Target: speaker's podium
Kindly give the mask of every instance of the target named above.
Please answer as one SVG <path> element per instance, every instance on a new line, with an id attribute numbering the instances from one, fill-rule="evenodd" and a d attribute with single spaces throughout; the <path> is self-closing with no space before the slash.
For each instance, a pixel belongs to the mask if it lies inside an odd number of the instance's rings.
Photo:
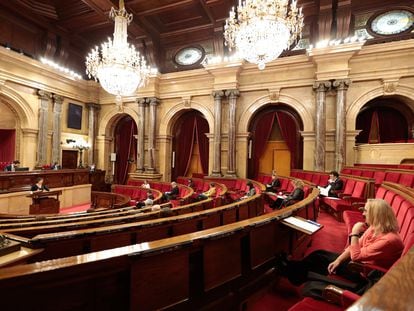
<path id="1" fill-rule="evenodd" d="M 59 197 L 62 193 L 61 189 L 54 191 L 48 191 L 36 192 L 28 196 L 32 198 L 32 203 L 30 206 L 29 214 L 55 214 L 59 213 L 60 205 Z"/>

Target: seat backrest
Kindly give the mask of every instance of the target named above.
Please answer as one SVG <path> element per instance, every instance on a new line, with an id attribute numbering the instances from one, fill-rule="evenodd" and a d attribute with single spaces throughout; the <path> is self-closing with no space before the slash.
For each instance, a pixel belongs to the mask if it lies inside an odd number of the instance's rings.
<path id="1" fill-rule="evenodd" d="M 388 190 L 382 187 L 379 187 L 376 193 L 375 198 L 378 199 L 384 199 L 385 196 L 388 191 Z"/>
<path id="2" fill-rule="evenodd" d="M 401 173 L 397 172 L 386 172 L 385 179 L 383 180 L 395 183 L 398 183 L 398 181 L 400 177 Z"/>
<path id="3" fill-rule="evenodd" d="M 356 181 L 351 179 L 347 179 L 345 184 L 343 193 L 346 194 L 352 194 L 355 186 L 356 185 Z"/>
<path id="4" fill-rule="evenodd" d="M 405 201 L 402 202 L 399 213 L 398 212 L 397 218 L 398 224 L 401 230 L 409 210 L 410 208 L 411 210 L 412 206 L 410 202 L 405 200 Z"/>
<path id="5" fill-rule="evenodd" d="M 412 234 L 414 230 L 414 207 L 412 207 L 408 209 L 405 217 L 403 222 L 400 226 L 400 235 L 403 241 L 407 241 L 406 240 L 410 234 Z"/>
<path id="6" fill-rule="evenodd" d="M 375 184 L 380 185 L 378 184 L 382 184 L 382 182 L 383 182 L 385 178 L 385 173 L 386 175 L 385 171 L 375 171 L 374 174 Z"/>
<path id="7" fill-rule="evenodd" d="M 320 177 L 320 182 L 319 184 L 323 186 L 327 185 L 329 179 L 329 175 L 321 174 Z"/>
<path id="8" fill-rule="evenodd" d="M 365 197 L 366 182 L 362 181 L 357 181 L 355 185 L 354 189 L 352 193 L 352 197 L 358 198 L 362 198 Z"/>
<path id="9" fill-rule="evenodd" d="M 362 172 L 361 176 L 364 177 L 372 178 L 374 175 L 374 171 L 368 170 L 362 170 Z"/>
<path id="10" fill-rule="evenodd" d="M 312 179 L 313 174 L 311 173 L 307 173 L 309 172 L 305 173 L 304 179 L 308 181 L 311 181 Z"/>
<path id="11" fill-rule="evenodd" d="M 392 206 L 394 200 L 397 194 L 392 191 L 388 191 L 385 196 L 384 199 L 387 202 Z"/>
<path id="12" fill-rule="evenodd" d="M 395 197 L 391 206 L 393 209 L 396 216 L 398 216 L 402 203 L 405 202 L 405 198 L 400 195 L 397 194 Z"/>
<path id="13" fill-rule="evenodd" d="M 412 187 L 414 183 L 414 174 L 406 174 L 402 173 L 400 178 L 399 180 L 399 184 L 409 187 Z"/>
<path id="14" fill-rule="evenodd" d="M 319 185 L 320 184 L 320 180 L 321 176 L 320 174 L 313 174 L 312 177 L 311 182 L 315 184 L 315 185 Z"/>
<path id="15" fill-rule="evenodd" d="M 241 187 L 242 180 L 241 179 L 237 179 L 235 184 L 234 189 L 239 190 Z"/>

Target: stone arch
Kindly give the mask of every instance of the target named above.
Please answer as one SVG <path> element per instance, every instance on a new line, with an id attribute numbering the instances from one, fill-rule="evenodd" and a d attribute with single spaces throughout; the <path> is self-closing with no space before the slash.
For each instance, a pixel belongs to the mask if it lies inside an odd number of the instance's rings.
<path id="1" fill-rule="evenodd" d="M 2 85 L 0 88 L 0 96 L 5 99 L 5 103 L 16 115 L 19 121 L 18 122 L 21 128 L 30 128 L 37 129 L 37 121 L 36 115 L 31 106 L 23 97 L 14 90 L 6 85 Z"/>
<path id="2" fill-rule="evenodd" d="M 114 130 L 114 128 L 119 120 L 126 115 L 129 115 L 134 121 L 137 125 L 139 124 L 138 119 L 138 115 L 137 111 L 129 107 L 124 107 L 124 111 L 120 112 L 115 109 L 109 111 L 104 115 L 102 116 L 99 127 L 98 134 L 99 135 L 107 136 L 107 137 L 112 135 Z M 139 129 L 137 130 L 141 130 L 143 129 Z"/>
<path id="3" fill-rule="evenodd" d="M 346 126 L 348 131 L 354 131 L 356 126 L 356 119 L 358 114 L 361 110 L 365 104 L 374 99 L 383 96 L 400 96 L 406 99 L 409 99 L 414 104 L 414 88 L 402 85 L 398 85 L 395 91 L 391 93 L 385 93 L 383 85 L 372 89 L 361 95 L 353 102 L 350 105 L 347 109 L 347 122 Z M 414 106 L 411 106 L 411 109 L 414 110 Z"/>
<path id="4" fill-rule="evenodd" d="M 192 101 L 191 100 L 190 104 L 184 101 L 180 101 L 177 105 L 173 106 L 170 110 L 165 113 L 161 120 L 159 130 L 159 135 L 171 135 L 172 128 L 179 116 L 186 110 L 192 109 L 197 111 L 201 113 L 207 120 L 209 127 L 211 133 L 214 128 L 214 117 L 212 112 L 202 104 Z"/>
<path id="5" fill-rule="evenodd" d="M 303 131 L 313 131 L 314 127 L 314 120 L 311 114 L 300 101 L 293 97 L 288 95 L 282 95 L 276 100 L 272 100 L 268 94 L 257 99 L 248 106 L 242 114 L 238 126 L 238 133 L 245 133 L 249 131 L 249 125 L 257 110 L 267 105 L 279 103 L 283 103 L 297 111 L 300 117 L 303 124 Z"/>

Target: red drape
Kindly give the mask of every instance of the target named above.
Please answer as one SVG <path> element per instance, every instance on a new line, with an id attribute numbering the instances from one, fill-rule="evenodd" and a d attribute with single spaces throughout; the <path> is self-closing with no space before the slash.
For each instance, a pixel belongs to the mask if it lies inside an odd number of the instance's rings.
<path id="1" fill-rule="evenodd" d="M 181 124 L 178 125 L 178 130 L 175 137 L 175 156 L 175 164 L 173 170 L 173 179 L 175 179 L 179 176 L 185 176 L 188 170 L 191 161 L 191 157 L 194 143 L 195 129 L 196 120 L 193 115 L 186 115 L 178 120 Z"/>
<path id="2" fill-rule="evenodd" d="M 195 122 L 196 128 L 196 134 L 199 150 L 200 160 L 203 173 L 204 174 L 208 174 L 209 154 L 209 140 L 207 136 L 205 134 L 209 132 L 209 128 L 208 123 L 205 119 L 200 116 L 196 116 L 195 121 L 196 119 L 196 124 Z"/>
<path id="3" fill-rule="evenodd" d="M 297 130 L 296 125 L 292 117 L 285 113 L 278 111 L 280 112 L 276 112 L 276 116 L 281 132 L 282 138 L 286 143 L 288 147 L 291 154 L 291 168 L 295 168 L 298 141 L 297 136 Z"/>
<path id="4" fill-rule="evenodd" d="M 116 182 L 120 184 L 125 184 L 127 180 L 130 162 L 128 161 L 135 158 L 134 157 L 136 147 L 134 135 L 136 135 L 137 131 L 136 124 L 132 119 L 128 118 L 127 120 L 122 121 L 117 128 L 116 135 L 116 151 L 117 155 L 116 168 Z"/>
<path id="5" fill-rule="evenodd" d="M 275 117 L 275 113 L 271 112 L 266 114 L 258 121 L 255 129 L 253 133 L 252 157 L 249 164 L 249 177 L 254 178 L 259 174 L 259 161 L 262 156 L 264 152 L 271 133 L 272 128 Z"/>
<path id="6" fill-rule="evenodd" d="M 0 162 L 11 162 L 14 160 L 15 150 L 15 130 L 13 129 L 1 129 L 0 132 Z"/>

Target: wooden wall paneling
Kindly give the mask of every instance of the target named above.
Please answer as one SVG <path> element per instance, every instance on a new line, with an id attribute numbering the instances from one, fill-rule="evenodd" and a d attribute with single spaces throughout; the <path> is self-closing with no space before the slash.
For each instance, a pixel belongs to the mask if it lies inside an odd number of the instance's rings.
<path id="1" fill-rule="evenodd" d="M 281 238 L 276 233 L 277 227 L 271 221 L 266 221 L 255 226 L 251 228 L 250 235 L 250 258 L 251 268 L 254 269 L 259 266 L 275 257 L 277 246 L 276 248 L 277 242 Z"/>
<path id="2" fill-rule="evenodd" d="M 237 220 L 237 209 L 234 207 L 232 207 L 228 209 L 223 211 L 222 214 L 222 225 L 224 225 L 236 222 Z"/>
<path id="3" fill-rule="evenodd" d="M 172 306 L 189 299 L 189 252 L 187 248 L 168 252 L 168 262 L 165 261 L 165 251 L 161 250 L 155 254 L 142 255 L 136 258 L 132 255 L 130 256 L 131 262 L 131 274 L 130 289 L 131 295 L 130 302 L 131 310 L 154 310 L 168 306 Z"/>
<path id="4" fill-rule="evenodd" d="M 238 208 L 237 211 L 237 217 L 238 221 L 244 220 L 249 218 L 249 206 L 248 202 L 244 203 L 241 203 Z"/>
<path id="5" fill-rule="evenodd" d="M 141 228 L 137 234 L 137 239 L 136 237 L 137 243 L 147 242 L 170 237 L 171 237 L 171 226 L 167 225 L 163 226 L 161 226 L 149 227 Z"/>
<path id="6" fill-rule="evenodd" d="M 110 238 L 105 234 L 101 236 L 96 236 L 91 238 L 90 243 L 92 252 L 103 250 L 107 249 L 120 247 L 130 245 L 135 243 L 135 233 L 127 232 L 120 232 L 122 233 L 117 233 L 111 234 Z"/>
<path id="7" fill-rule="evenodd" d="M 203 229 L 208 229 L 220 226 L 221 224 L 221 216 L 219 212 L 208 215 L 206 218 L 205 217 L 202 221 Z"/>
<path id="8" fill-rule="evenodd" d="M 242 271 L 241 262 L 241 244 L 242 232 L 229 232 L 205 240 L 203 251 L 204 288 L 206 292 L 240 276 Z"/>
<path id="9" fill-rule="evenodd" d="M 172 225 L 172 236 L 176 236 L 189 233 L 198 231 L 199 229 L 199 225 L 200 219 L 196 218 L 192 219 L 187 219 L 185 220 Z"/>

